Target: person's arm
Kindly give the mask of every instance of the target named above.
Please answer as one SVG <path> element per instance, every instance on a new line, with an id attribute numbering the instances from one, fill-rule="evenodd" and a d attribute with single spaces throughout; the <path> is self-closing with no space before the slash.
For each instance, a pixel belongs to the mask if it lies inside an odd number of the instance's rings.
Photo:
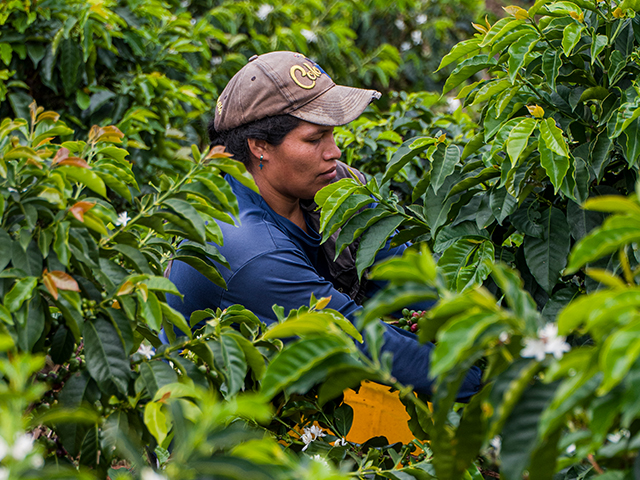
<path id="1" fill-rule="evenodd" d="M 228 281 L 228 290 L 223 294 L 225 307 L 237 303 L 243 305 L 268 323 L 276 320 L 271 308 L 274 303 L 283 307 L 286 313 L 303 305 L 308 305 L 312 293 L 318 298 L 331 296 L 331 300 L 327 307 L 338 311 L 350 320 L 354 321 L 354 316 L 361 308 L 351 298 L 335 289 L 332 284 L 320 276 L 304 256 L 290 251 L 276 251 L 255 258 L 236 272 Z M 420 344 L 415 335 L 384 323 L 385 328 L 383 350 L 393 353 L 392 374 L 400 383 L 413 386 L 415 390 L 430 395 L 433 381 L 429 376 L 431 350 L 435 347 L 432 343 Z M 465 401 L 480 390 L 481 383 L 481 371 L 475 367 L 469 371 L 459 393 L 459 401 Z M 365 346 L 358 345 L 366 354 Z"/>

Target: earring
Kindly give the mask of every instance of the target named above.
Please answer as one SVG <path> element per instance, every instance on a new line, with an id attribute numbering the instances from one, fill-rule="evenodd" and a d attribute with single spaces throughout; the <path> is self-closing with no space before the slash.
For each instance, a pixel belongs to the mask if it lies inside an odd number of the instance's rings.
<path id="1" fill-rule="evenodd" d="M 265 155 L 261 154 L 259 167 L 262 171 L 263 167 L 262 161 L 264 156 Z"/>

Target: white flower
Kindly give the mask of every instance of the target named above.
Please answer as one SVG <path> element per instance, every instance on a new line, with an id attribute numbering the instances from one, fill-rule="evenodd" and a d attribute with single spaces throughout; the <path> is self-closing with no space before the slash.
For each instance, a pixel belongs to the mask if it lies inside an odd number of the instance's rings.
<path id="1" fill-rule="evenodd" d="M 317 438 L 326 436 L 326 435 L 319 426 L 314 425 L 309 428 L 304 427 L 304 432 L 301 438 L 305 445 L 302 449 L 303 452 L 307 449 L 311 442 L 315 441 Z"/>
<path id="2" fill-rule="evenodd" d="M 528 338 L 524 340 L 525 344 L 525 348 L 521 352 L 522 358 L 528 358 L 535 357 L 539 362 L 545 359 L 546 354 L 551 354 L 557 359 L 562 358 L 563 354 L 570 350 L 570 346 L 566 342 L 564 336 L 558 336 L 558 328 L 556 324 L 548 323 L 538 331 L 538 338 L 534 339 Z"/>
<path id="3" fill-rule="evenodd" d="M 313 31 L 305 29 L 302 29 L 300 32 L 307 41 L 309 43 L 313 43 L 317 41 L 317 36 Z"/>
<path id="4" fill-rule="evenodd" d="M 42 456 L 40 455 L 33 455 L 30 460 L 31 462 L 32 467 L 36 469 L 40 469 L 44 464 L 44 460 Z"/>
<path id="5" fill-rule="evenodd" d="M 399 19 L 395 20 L 394 24 L 399 30 L 404 31 L 406 27 L 405 23 L 402 19 Z"/>
<path id="6" fill-rule="evenodd" d="M 1 437 L 0 438 L 0 462 L 6 456 L 9 451 L 9 447 L 5 440 Z"/>
<path id="7" fill-rule="evenodd" d="M 612 443 L 617 443 L 621 440 L 623 436 L 620 432 L 613 434 L 608 434 L 607 436 L 607 440 Z"/>
<path id="8" fill-rule="evenodd" d="M 131 219 L 128 215 L 128 212 L 124 211 L 126 212 L 121 212 L 118 216 L 118 218 L 115 223 L 116 226 L 126 226 Z"/>
<path id="9" fill-rule="evenodd" d="M 20 461 L 24 459 L 33 449 L 33 437 L 27 434 L 23 434 L 16 439 L 13 446 L 11 450 L 11 455 L 15 460 Z"/>
<path id="10" fill-rule="evenodd" d="M 311 457 L 313 461 L 319 462 L 327 467 L 329 467 L 329 464 L 325 458 L 318 454 L 317 454 L 312 457 Z"/>
<path id="11" fill-rule="evenodd" d="M 509 338 L 509 333 L 505 331 L 504 331 L 500 333 L 499 337 L 499 341 L 502 343 L 507 343 L 510 337 Z"/>
<path id="12" fill-rule="evenodd" d="M 421 44 L 423 41 L 422 36 L 422 32 L 418 30 L 415 30 L 411 32 L 411 38 L 414 44 L 417 45 Z"/>
<path id="13" fill-rule="evenodd" d="M 257 12 L 257 16 L 258 16 L 260 20 L 264 21 L 267 17 L 274 9 L 275 8 L 271 5 L 267 4 L 262 4 L 259 8 Z"/>
<path id="14" fill-rule="evenodd" d="M 501 437 L 499 436 L 495 436 L 489 443 L 492 448 L 496 451 L 496 455 L 500 455 L 499 454 L 501 450 Z"/>
<path id="15" fill-rule="evenodd" d="M 339 438 L 334 442 L 334 446 L 336 447 L 347 446 L 348 444 L 348 442 L 343 438 Z"/>
<path id="16" fill-rule="evenodd" d="M 196 24 L 196 19 L 192 18 L 190 21 L 190 23 L 192 26 Z"/>
<path id="17" fill-rule="evenodd" d="M 211 65 L 213 66 L 217 66 L 221 64 L 223 60 L 224 59 L 220 56 L 215 56 L 211 58 Z"/>
<path id="18" fill-rule="evenodd" d="M 149 359 L 153 356 L 155 352 L 153 347 L 142 343 L 137 351 L 137 353 L 146 358 Z"/>
<path id="19" fill-rule="evenodd" d="M 447 99 L 448 111 L 451 113 L 455 112 L 461 105 L 461 101 L 460 100 L 453 97 L 447 97 Z"/>
<path id="20" fill-rule="evenodd" d="M 146 467 L 142 469 L 141 474 L 141 480 L 166 480 L 165 476 L 157 473 L 152 469 L 148 467 Z"/>
<path id="21" fill-rule="evenodd" d="M 400 50 L 404 52 L 405 51 L 409 50 L 411 48 L 411 44 L 408 42 L 403 42 L 400 46 Z"/>
<path id="22" fill-rule="evenodd" d="M 574 453 L 576 450 L 576 445 L 574 444 L 570 444 L 566 449 L 566 453 L 570 455 Z"/>
<path id="23" fill-rule="evenodd" d="M 415 20 L 418 25 L 422 25 L 422 24 L 426 23 L 427 19 L 427 15 L 425 14 L 419 14 L 416 18 Z"/>
<path id="24" fill-rule="evenodd" d="M 0 467 L 0 480 L 8 480 L 10 471 L 9 470 L 9 469 L 2 467 Z"/>

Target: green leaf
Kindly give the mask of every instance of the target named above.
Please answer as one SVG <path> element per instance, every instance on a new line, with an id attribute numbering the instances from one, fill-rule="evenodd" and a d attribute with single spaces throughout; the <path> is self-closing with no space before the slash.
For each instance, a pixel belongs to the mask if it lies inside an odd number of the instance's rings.
<path id="1" fill-rule="evenodd" d="M 148 274 L 152 275 L 153 273 L 149 266 L 147 258 L 144 255 L 140 250 L 129 245 L 120 243 L 113 245 L 113 249 L 121 253 L 132 265 L 135 269 L 137 271 L 144 274 Z"/>
<path id="2" fill-rule="evenodd" d="M 560 156 L 569 157 L 569 150 L 561 129 L 557 127 L 553 118 L 542 119 L 539 125 L 540 131 L 540 135 L 549 149 Z"/>
<path id="3" fill-rule="evenodd" d="M 150 397 L 153 398 L 159 389 L 166 385 L 173 383 L 178 382 L 178 376 L 174 370 L 169 365 L 163 361 L 151 361 L 141 363 L 139 368 L 140 378 L 146 389 Z"/>
<path id="4" fill-rule="evenodd" d="M 61 78 L 64 90 L 65 97 L 70 97 L 75 92 L 79 77 L 81 76 L 80 68 L 82 61 L 81 50 L 77 42 L 69 38 L 62 41 L 59 46 L 58 63 Z"/>
<path id="5" fill-rule="evenodd" d="M 162 445 L 168 433 L 167 419 L 166 415 L 162 410 L 163 404 L 156 402 L 149 402 L 145 405 L 144 412 L 144 422 L 152 436 L 155 438 L 159 445 Z"/>
<path id="6" fill-rule="evenodd" d="M 556 90 L 556 79 L 562 66 L 561 53 L 560 51 L 548 48 L 544 51 L 542 57 L 542 70 L 546 80 L 552 90 Z"/>
<path id="7" fill-rule="evenodd" d="M 197 237 L 200 241 L 200 243 L 205 243 L 206 237 L 204 221 L 196 209 L 188 202 L 177 198 L 171 198 L 164 200 L 163 205 L 168 207 L 190 224 L 195 232 L 197 232 Z"/>
<path id="8" fill-rule="evenodd" d="M 4 297 L 4 305 L 8 310 L 10 312 L 16 312 L 26 300 L 32 297 L 32 291 L 36 288 L 38 280 L 36 277 L 26 277 L 18 280 Z"/>
<path id="9" fill-rule="evenodd" d="M 438 267 L 448 289 L 452 290 L 456 290 L 457 279 L 462 269 L 466 266 L 470 256 L 478 246 L 478 242 L 465 238 L 458 240 L 446 249 L 438 261 Z"/>
<path id="10" fill-rule="evenodd" d="M 637 359 L 640 355 L 640 323 L 636 315 L 630 324 L 621 327 L 606 339 L 602 347 L 599 358 L 599 365 L 604 375 L 603 381 L 597 391 L 597 395 L 601 396 L 606 394 L 623 380 Z"/>
<path id="11" fill-rule="evenodd" d="M 323 336 L 304 339 L 287 344 L 283 350 L 274 358 L 268 366 L 262 381 L 262 393 L 265 397 L 270 399 L 279 391 L 298 379 L 316 365 L 332 355 L 342 352 L 347 353 L 353 348 L 353 344 L 349 345 L 342 339 L 338 337 Z"/>
<path id="12" fill-rule="evenodd" d="M 107 199 L 105 183 L 95 172 L 87 168 L 76 167 L 74 166 L 62 165 L 64 166 L 57 167 L 55 171 L 64 175 L 69 180 L 82 184 Z"/>
<path id="13" fill-rule="evenodd" d="M 191 329 L 182 314 L 164 302 L 160 302 L 160 305 L 163 317 L 171 324 L 175 326 L 181 330 L 187 337 L 192 338 L 192 334 Z"/>
<path id="14" fill-rule="evenodd" d="M 515 42 L 509 46 L 509 64 L 508 68 L 510 81 L 514 83 L 516 76 L 520 73 L 522 68 L 525 64 L 527 55 L 536 45 L 540 38 L 538 33 L 527 33 L 522 36 Z"/>
<path id="15" fill-rule="evenodd" d="M 337 211 L 344 202 L 353 196 L 358 194 L 363 195 L 367 195 L 368 191 L 362 186 L 352 184 L 335 191 L 328 197 L 322 205 L 322 209 L 320 219 L 320 227 L 319 225 L 320 232 L 324 232 L 326 226 L 331 218 Z"/>
<path id="16" fill-rule="evenodd" d="M 139 317 L 143 319 L 152 330 L 156 331 L 160 331 L 162 324 L 162 310 L 161 305 L 155 293 L 151 292 L 148 292 L 146 301 L 143 301 L 142 294 L 139 290 L 137 293 L 139 307 L 137 312 Z"/>
<path id="17" fill-rule="evenodd" d="M 551 207 L 542 213 L 541 224 L 543 228 L 543 238 L 538 238 L 526 236 L 524 242 L 524 250 L 526 263 L 537 282 L 549 295 L 558 281 L 561 273 L 566 264 L 570 248 L 570 229 L 563 211 L 553 207 Z"/>
<path id="18" fill-rule="evenodd" d="M 414 137 L 404 142 L 394 153 L 389 161 L 384 175 L 380 183 L 384 184 L 389 181 L 412 159 L 435 143 L 436 143 L 436 139 L 431 137 Z"/>
<path id="19" fill-rule="evenodd" d="M 610 138 L 612 139 L 616 138 L 628 128 L 630 124 L 640 117 L 640 96 L 634 102 L 623 104 L 618 110 L 614 131 Z"/>
<path id="20" fill-rule="evenodd" d="M 510 133 L 506 143 L 506 150 L 511 160 L 511 165 L 516 165 L 521 154 L 527 146 L 529 138 L 537 125 L 538 121 L 532 118 L 525 118 L 516 125 Z"/>
<path id="21" fill-rule="evenodd" d="M 10 236 L 5 230 L 0 228 L 0 271 L 4 270 L 7 265 L 11 262 L 12 255 L 11 254 L 13 246 L 13 242 Z M 4 206 L 4 199 L 1 195 L 2 200 L 0 202 Z"/>
<path id="22" fill-rule="evenodd" d="M 53 244 L 53 250 L 57 255 L 59 260 L 64 266 L 69 267 L 69 262 L 71 254 L 69 246 L 69 231 L 70 223 L 65 221 L 58 223 L 56 228 L 54 241 Z M 0 258 L 2 252 L 0 250 Z"/>
<path id="23" fill-rule="evenodd" d="M 221 334 L 219 342 L 220 354 L 215 356 L 215 361 L 224 375 L 227 388 L 226 397 L 234 397 L 244 386 L 244 380 L 248 371 L 248 367 L 244 353 L 244 351 L 237 340 L 237 335 L 226 333 Z"/>
<path id="24" fill-rule="evenodd" d="M 397 215 L 385 217 L 367 229 L 363 235 L 357 253 L 356 266 L 359 279 L 366 269 L 374 263 L 376 255 L 385 245 L 388 238 L 394 234 L 396 230 L 404 220 L 403 216 Z"/>
<path id="25" fill-rule="evenodd" d="M 140 283 L 146 284 L 149 290 L 160 291 L 164 293 L 168 293 L 183 298 L 183 296 L 171 281 L 167 278 L 159 276 L 152 276 L 145 279 Z"/>
<path id="26" fill-rule="evenodd" d="M 350 218 L 359 210 L 376 201 L 375 199 L 368 195 L 355 194 L 346 199 L 340 206 L 339 208 L 332 213 L 332 217 L 329 219 L 324 227 L 323 236 L 323 243 L 332 235 Z"/>
<path id="27" fill-rule="evenodd" d="M 130 369 L 128 356 L 126 355 L 123 343 L 114 326 L 108 321 L 102 318 L 84 321 L 83 334 L 85 345 L 85 356 L 87 367 L 91 375 L 100 386 L 108 382 L 112 382 L 122 394 L 126 394 L 128 387 L 128 381 L 130 377 Z"/>
<path id="28" fill-rule="evenodd" d="M 557 383 L 547 384 L 536 382 L 528 388 L 523 393 L 507 420 L 502 431 L 501 470 L 501 476 L 504 475 L 505 480 L 512 480 L 521 479 L 522 471 L 530 464 L 531 456 L 538 443 L 538 425 L 540 416 L 551 401 L 557 388 Z"/>
<path id="29" fill-rule="evenodd" d="M 634 122 L 630 123 L 624 132 L 624 134 L 627 138 L 625 156 L 630 167 L 634 168 L 640 156 L 640 119 L 636 119 Z"/>
<path id="30" fill-rule="evenodd" d="M 223 279 L 214 263 L 209 260 L 208 258 L 191 255 L 178 254 L 174 258 L 175 261 L 181 261 L 186 263 L 195 269 L 215 284 L 223 288 L 227 288 L 225 280 Z"/>
<path id="31" fill-rule="evenodd" d="M 512 85 L 508 79 L 498 79 L 489 82 L 479 89 L 471 105 L 477 105 L 481 103 L 491 99 L 501 93 Z M 463 159 L 466 158 L 463 151 Z M 467 147 L 465 145 L 465 152 Z"/>
<path id="32" fill-rule="evenodd" d="M 569 168 L 570 164 L 569 158 L 565 156 L 559 155 L 548 147 L 544 136 L 540 135 L 538 146 L 540 154 L 540 163 L 545 170 L 550 180 L 554 187 L 554 193 L 557 193 L 560 188 Z"/>
<path id="33" fill-rule="evenodd" d="M 458 43 L 454 46 L 448 54 L 442 59 L 438 68 L 436 72 L 440 70 L 446 66 L 454 62 L 460 58 L 467 55 L 480 49 L 479 44 L 481 39 L 477 38 L 473 38 Z"/>
<path id="34" fill-rule="evenodd" d="M 593 65 L 596 60 L 598 56 L 607 45 L 608 43 L 608 36 L 604 35 L 597 34 L 593 40 L 592 38 L 591 49 L 591 64 Z"/>
<path id="35" fill-rule="evenodd" d="M 444 183 L 445 179 L 454 172 L 455 167 L 460 160 L 460 151 L 458 147 L 452 144 L 445 148 L 441 143 L 433 156 L 431 179 L 431 185 L 436 195 L 440 188 Z"/>
<path id="36" fill-rule="evenodd" d="M 443 90 L 443 95 L 459 85 L 473 75 L 484 69 L 489 68 L 496 65 L 497 61 L 485 54 L 481 54 L 472 57 L 460 63 L 451 74 L 446 81 Z"/>
<path id="37" fill-rule="evenodd" d="M 500 321 L 502 315 L 492 312 L 479 312 L 475 314 L 468 312 L 454 318 L 448 322 L 438 331 L 436 347 L 433 351 L 430 376 L 437 377 L 446 373 L 457 364 L 459 364 L 468 354 L 477 338 L 490 326 Z"/>
<path id="38" fill-rule="evenodd" d="M 565 56 L 569 57 L 575 46 L 577 45 L 581 38 L 581 35 L 585 27 L 584 25 L 576 21 L 576 22 L 570 24 L 564 28 L 563 33 L 562 46 Z"/>
<path id="39" fill-rule="evenodd" d="M 365 303 L 363 312 L 358 320 L 358 327 L 360 328 L 384 316 L 392 313 L 414 303 L 431 300 L 432 301 L 438 298 L 436 290 L 423 283 L 411 282 L 407 282 L 400 285 L 389 285 L 378 292 L 369 300 Z"/>
<path id="40" fill-rule="evenodd" d="M 500 188 L 496 186 L 494 188 L 490 193 L 489 204 L 494 216 L 501 226 L 502 222 L 517 209 L 517 200 L 507 192 L 506 188 Z"/>
<path id="41" fill-rule="evenodd" d="M 306 312 L 296 317 L 289 319 L 284 322 L 273 325 L 262 337 L 262 339 L 284 338 L 297 336 L 304 337 L 310 334 L 330 333 L 332 323 L 330 318 L 325 314 L 318 312 Z"/>
<path id="42" fill-rule="evenodd" d="M 388 217 L 392 213 L 381 207 L 377 208 L 368 208 L 352 217 L 341 229 L 336 240 L 336 259 L 346 247 L 352 243 L 368 228 L 383 218 Z"/>
<path id="43" fill-rule="evenodd" d="M 607 218 L 602 226 L 585 237 L 576 244 L 571 253 L 565 274 L 571 274 L 575 272 L 587 263 L 595 260 L 616 251 L 626 245 L 640 240 L 640 223 L 637 219 L 627 216 L 616 216 Z"/>
<path id="44" fill-rule="evenodd" d="M 266 369 L 265 359 L 263 356 L 253 343 L 239 334 L 235 334 L 235 340 L 243 350 L 247 364 L 251 369 L 256 380 L 261 380 Z"/>

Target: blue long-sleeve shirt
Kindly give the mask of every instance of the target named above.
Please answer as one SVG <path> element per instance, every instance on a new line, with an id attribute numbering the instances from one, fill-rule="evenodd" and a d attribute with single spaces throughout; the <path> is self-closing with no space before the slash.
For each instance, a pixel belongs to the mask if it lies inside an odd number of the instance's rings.
<path id="1" fill-rule="evenodd" d="M 184 296 L 183 300 L 175 296 L 168 297 L 168 304 L 188 318 L 194 310 L 218 307 L 222 309 L 240 303 L 268 324 L 277 320 L 271 306 L 275 304 L 283 306 L 286 312 L 308 304 L 312 293 L 318 298 L 331 297 L 328 307 L 338 311 L 353 322 L 355 312 L 361 308 L 347 295 L 337 290 L 328 278 L 328 270 L 319 252 L 321 236 L 309 226 L 307 233 L 292 222 L 273 211 L 261 196 L 228 176 L 227 178 L 238 201 L 240 214 L 238 227 L 220 222 L 224 243 L 219 250 L 229 263 L 230 269 L 219 264 L 219 270 L 227 285 L 226 290 L 214 284 L 188 264 L 176 261 L 171 268 L 170 279 Z M 383 351 L 390 351 L 393 355 L 392 375 L 402 384 L 413 385 L 416 391 L 429 394 L 433 381 L 429 376 L 430 355 L 434 345 L 430 343 L 421 346 L 414 335 L 389 325 L 385 324 Z M 481 373 L 475 366 L 468 374 L 459 392 L 459 400 L 467 399 L 480 389 Z M 392 249 L 382 249 L 376 260 L 402 253 L 406 247 L 402 246 Z"/>

